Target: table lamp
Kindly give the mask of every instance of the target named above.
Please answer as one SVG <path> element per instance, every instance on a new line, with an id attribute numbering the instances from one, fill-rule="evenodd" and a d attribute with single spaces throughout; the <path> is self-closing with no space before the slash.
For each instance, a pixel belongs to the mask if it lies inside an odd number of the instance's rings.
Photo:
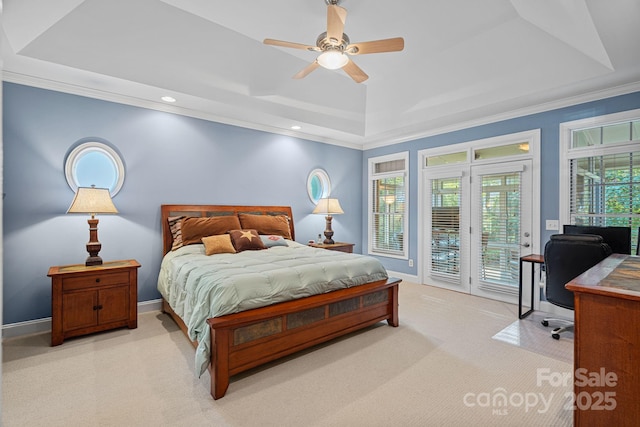
<path id="1" fill-rule="evenodd" d="M 98 254 L 101 248 L 101 244 L 98 240 L 98 221 L 95 217 L 96 214 L 116 214 L 118 212 L 112 201 L 109 189 L 105 188 L 98 188 L 92 186 L 90 187 L 80 187 L 78 188 L 73 201 L 67 212 L 68 213 L 77 213 L 90 214 L 91 218 L 88 220 L 90 236 L 89 241 L 86 245 L 89 256 L 86 260 L 85 265 L 87 266 L 100 265 L 104 262 Z"/>
<path id="2" fill-rule="evenodd" d="M 332 215 L 335 214 L 342 214 L 344 213 L 339 203 L 338 199 L 332 198 L 321 198 L 312 213 L 315 214 L 325 214 L 326 224 L 326 228 L 324 232 L 325 237 L 324 244 L 333 244 L 335 243 L 332 237 L 334 233 L 331 227 Z"/>

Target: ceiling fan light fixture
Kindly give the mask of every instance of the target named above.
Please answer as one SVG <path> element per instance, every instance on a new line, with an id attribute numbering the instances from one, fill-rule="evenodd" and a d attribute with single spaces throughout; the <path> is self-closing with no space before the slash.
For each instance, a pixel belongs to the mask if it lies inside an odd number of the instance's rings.
<path id="1" fill-rule="evenodd" d="M 324 51 L 317 59 L 318 64 L 327 69 L 332 70 L 339 69 L 345 66 L 349 62 L 349 58 L 343 53 L 339 51 L 335 50 Z"/>
<path id="2" fill-rule="evenodd" d="M 264 44 L 275 46 L 299 49 L 320 52 L 316 59 L 291 77 L 300 80 L 319 67 L 331 70 L 341 69 L 357 83 L 361 83 L 368 79 L 368 75 L 351 60 L 348 55 L 356 55 L 402 51 L 404 47 L 404 39 L 400 37 L 362 42 L 351 44 L 350 40 L 344 30 L 347 14 L 347 10 L 338 5 L 342 0 L 324 0 L 327 5 L 327 22 L 326 31 L 320 34 L 316 40 L 316 46 L 265 38 Z"/>

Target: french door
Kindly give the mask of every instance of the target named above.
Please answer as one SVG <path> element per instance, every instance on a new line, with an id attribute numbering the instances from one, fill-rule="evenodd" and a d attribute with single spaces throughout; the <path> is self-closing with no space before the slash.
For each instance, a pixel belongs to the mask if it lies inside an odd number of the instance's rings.
<path id="1" fill-rule="evenodd" d="M 422 283 L 517 304 L 519 279 L 519 257 L 538 251 L 538 227 L 533 228 L 535 199 L 533 158 L 518 159 L 512 156 L 508 158 L 485 159 L 481 162 L 463 161 L 423 168 L 421 203 L 422 227 Z M 429 159 L 444 159 L 447 154 L 430 157 L 426 154 L 425 166 Z M 471 147 L 468 156 L 459 158 L 464 159 L 475 158 Z"/>
<path id="2" fill-rule="evenodd" d="M 519 279 L 519 257 L 531 253 L 532 234 L 531 219 L 532 204 L 531 169 L 531 160 L 483 166 L 471 167 L 471 195 L 470 272 L 470 292 L 475 295 L 488 297 L 516 303 L 517 299 Z"/>

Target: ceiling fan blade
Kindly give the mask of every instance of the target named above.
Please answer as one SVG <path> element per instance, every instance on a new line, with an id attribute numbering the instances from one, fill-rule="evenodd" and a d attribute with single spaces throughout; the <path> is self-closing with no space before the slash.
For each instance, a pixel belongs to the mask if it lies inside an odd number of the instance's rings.
<path id="1" fill-rule="evenodd" d="M 302 70 L 293 76 L 294 79 L 300 79 L 305 77 L 310 73 L 320 66 L 317 61 L 314 61 Z"/>
<path id="2" fill-rule="evenodd" d="M 298 43 L 291 42 L 272 39 L 266 38 L 268 39 L 264 39 L 263 43 L 267 45 L 271 45 L 275 46 L 291 48 L 306 50 L 317 51 L 321 50 L 317 47 Z"/>
<path id="3" fill-rule="evenodd" d="M 392 52 L 397 51 L 402 51 L 404 47 L 404 39 L 401 37 L 372 41 L 349 44 L 344 51 L 352 55 L 376 53 Z"/>
<path id="4" fill-rule="evenodd" d="M 335 5 L 327 5 L 327 37 L 330 42 L 334 42 L 336 44 L 340 44 L 342 40 L 344 27 L 346 19 L 347 14 L 347 10 L 339 6 Z"/>
<path id="5" fill-rule="evenodd" d="M 368 75 L 361 69 L 351 60 L 348 61 L 346 65 L 341 68 L 357 83 L 360 83 L 368 79 Z"/>

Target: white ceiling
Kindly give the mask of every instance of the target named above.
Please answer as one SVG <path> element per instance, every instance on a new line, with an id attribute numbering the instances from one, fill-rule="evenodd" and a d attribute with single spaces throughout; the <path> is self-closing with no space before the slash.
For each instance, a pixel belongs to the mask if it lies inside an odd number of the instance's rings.
<path id="1" fill-rule="evenodd" d="M 318 35 L 326 29 L 326 4 L 324 0 L 232 1 L 192 0 L 4 0 L 2 50 L 5 80 L 210 119 L 216 121 L 363 149 L 389 144 L 460 127 L 574 103 L 640 90 L 640 0 L 344 0 L 339 4 L 348 10 L 345 30 L 353 43 L 400 36 L 405 38 L 405 51 L 351 57 L 371 77 L 361 85 L 354 82 L 341 70 L 331 71 L 319 68 L 301 81 L 290 78 L 315 59 L 316 53 L 263 45 L 262 39 L 271 38 L 313 45 Z M 178 100 L 174 105 L 163 104 L 159 97 L 169 94 Z M 292 124 L 303 128 L 292 132 Z"/>

